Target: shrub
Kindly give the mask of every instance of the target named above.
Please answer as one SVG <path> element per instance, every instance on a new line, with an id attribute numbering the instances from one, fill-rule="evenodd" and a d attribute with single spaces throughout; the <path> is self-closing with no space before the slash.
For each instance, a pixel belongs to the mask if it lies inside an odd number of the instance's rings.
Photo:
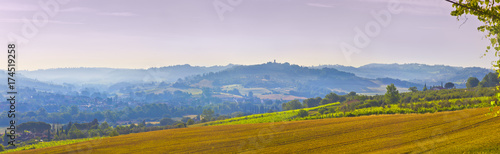
<path id="1" fill-rule="evenodd" d="M 296 114 L 300 117 L 304 117 L 308 116 L 308 112 L 304 110 L 299 110 L 298 114 Z"/>

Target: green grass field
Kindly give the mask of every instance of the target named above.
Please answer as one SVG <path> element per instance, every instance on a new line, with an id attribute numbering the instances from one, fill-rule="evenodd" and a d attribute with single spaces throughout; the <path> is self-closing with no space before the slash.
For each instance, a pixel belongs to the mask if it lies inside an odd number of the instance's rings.
<path id="1" fill-rule="evenodd" d="M 289 119 L 295 117 L 300 109 L 296 109 L 298 110 L 292 110 L 279 112 L 271 113 L 257 114 L 240 117 L 223 120 L 216 121 L 203 124 L 199 124 L 202 125 L 222 125 L 243 124 L 264 123 L 274 122 L 289 121 Z M 302 110 L 310 111 L 314 111 L 324 107 L 332 107 L 337 106 L 341 103 L 336 102 L 338 103 L 333 103 L 311 108 L 305 108 Z"/>
<path id="2" fill-rule="evenodd" d="M 66 140 L 56 141 L 44 142 L 40 142 L 35 144 L 19 147 L 15 149 L 11 149 L 1 152 L 0 153 L 6 153 L 20 151 L 32 149 L 37 149 L 41 148 L 58 146 L 65 145 L 82 142 L 86 141 L 90 141 L 95 142 L 101 139 L 103 139 L 99 137 L 95 137 L 97 138 L 90 138 L 76 139 Z M 96 141 L 91 141 L 94 140 Z"/>
<path id="3" fill-rule="evenodd" d="M 245 153 L 499 153 L 500 151 L 498 135 L 500 131 L 500 119 L 483 115 L 488 112 L 488 108 L 478 108 L 457 111 L 421 114 L 404 114 L 369 116 L 281 122 L 234 125 L 211 126 L 165 130 L 125 135 L 100 139 L 98 143 L 87 141 L 74 144 L 15 152 L 16 153 L 71 153 L 75 152 L 110 153 L 234 153 L 238 152 Z"/>
<path id="4" fill-rule="evenodd" d="M 257 114 L 234 118 L 193 125 L 192 127 L 212 125 L 222 125 L 243 124 L 264 123 L 273 122 L 290 121 L 318 119 L 340 117 L 344 117 L 344 113 L 342 112 L 333 113 L 316 116 L 312 115 L 307 117 L 301 118 L 296 116 L 300 109 L 293 110 L 270 113 Z M 391 108 L 373 107 L 364 108 L 346 112 L 345 115 L 360 116 L 370 115 L 377 114 L 401 114 L 418 113 L 418 111 L 414 111 L 410 109 L 406 108 L 400 108 L 396 106 L 398 105 L 393 105 Z M 319 106 L 311 108 L 306 108 L 302 109 L 309 112 L 309 114 L 316 113 L 317 109 L 324 108 L 336 107 L 341 104 L 337 102 L 338 103 L 333 103 Z M 474 108 L 485 107 L 489 106 L 489 102 L 486 101 L 491 97 L 476 97 L 471 99 L 478 100 L 486 103 L 479 104 L 474 106 Z M 463 101 L 463 99 L 449 99 L 448 102 L 454 103 L 459 100 Z M 445 109 L 452 110 L 460 110 L 464 108 L 452 107 Z M 440 100 L 438 101 L 429 101 L 424 103 L 439 104 Z M 426 112 L 435 112 L 430 109 L 422 109 Z"/>

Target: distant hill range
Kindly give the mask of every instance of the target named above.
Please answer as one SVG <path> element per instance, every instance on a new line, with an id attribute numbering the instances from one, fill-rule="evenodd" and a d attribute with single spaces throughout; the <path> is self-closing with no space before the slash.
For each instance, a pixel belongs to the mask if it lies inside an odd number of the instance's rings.
<path id="1" fill-rule="evenodd" d="M 207 67 L 186 65 L 179 65 L 156 68 L 142 69 L 87 68 L 62 68 L 31 71 L 19 71 L 20 77 L 26 87 L 34 87 L 45 90 L 62 91 L 76 87 L 91 85 L 98 85 L 106 90 L 118 90 L 122 88 L 154 83 L 162 83 L 162 87 L 170 90 L 189 89 L 201 89 L 205 87 L 214 88 L 226 92 L 236 89 L 243 95 L 252 90 L 258 95 L 272 95 L 278 97 L 294 96 L 305 97 L 323 96 L 327 93 L 334 92 L 341 94 L 351 92 L 381 94 L 385 92 L 385 85 L 393 83 L 402 91 L 406 91 L 408 87 L 416 86 L 420 91 L 425 83 L 429 86 L 453 81 L 459 87 L 464 87 L 468 77 L 476 77 L 481 80 L 486 74 L 493 71 L 484 68 L 474 67 L 456 67 L 440 65 L 410 64 L 370 64 L 359 67 L 354 67 L 338 65 L 324 65 L 309 67 L 300 66 L 287 63 L 276 63 L 270 62 L 257 65 L 232 65 Z M 5 78 L 5 74 L 0 77 Z"/>
<path id="2" fill-rule="evenodd" d="M 149 82 L 174 82 L 181 78 L 194 75 L 212 72 L 217 72 L 231 67 L 234 65 L 204 67 L 196 66 L 191 66 L 187 64 L 183 65 L 179 65 L 156 68 L 142 69 L 126 69 L 104 68 L 64 68 L 48 69 L 32 71 L 22 71 L 20 72 L 23 76 L 41 81 L 58 84 L 62 84 L 64 83 L 77 85 L 94 84 L 110 85 L 122 82 L 138 83 Z"/>
<path id="3" fill-rule="evenodd" d="M 386 78 L 370 79 L 357 76 L 355 74 L 342 71 L 332 68 L 326 68 L 318 69 L 288 64 L 290 63 L 272 63 L 270 62 L 265 64 L 244 66 L 235 66 L 219 72 L 205 74 L 191 77 L 184 81 L 173 85 L 187 86 L 194 87 L 202 85 L 210 87 L 222 87 L 232 85 L 240 85 L 246 88 L 264 88 L 270 90 L 269 94 L 285 94 L 306 97 L 311 97 L 322 96 L 333 91 L 337 93 L 349 93 L 351 90 L 359 93 L 379 93 L 385 90 L 385 85 L 392 83 L 399 87 L 403 87 L 406 89 L 411 86 L 420 86 L 422 85 L 396 79 Z"/>
<path id="4" fill-rule="evenodd" d="M 390 78 L 413 82 L 414 83 L 432 85 L 440 85 L 442 81 L 443 83 L 450 82 L 454 82 L 457 86 L 461 87 L 465 87 L 466 80 L 470 77 L 476 77 L 480 80 L 488 73 L 494 70 L 484 68 L 476 67 L 457 67 L 442 65 L 411 64 L 370 64 L 359 67 L 355 67 L 339 65 L 320 65 L 313 68 L 334 68 L 338 70 L 353 73 L 357 76 L 361 77 L 370 78 Z"/>

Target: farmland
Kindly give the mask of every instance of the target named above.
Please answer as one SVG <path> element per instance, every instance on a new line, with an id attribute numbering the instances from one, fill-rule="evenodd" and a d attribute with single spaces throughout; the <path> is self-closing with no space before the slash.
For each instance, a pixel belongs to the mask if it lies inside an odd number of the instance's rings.
<path id="1" fill-rule="evenodd" d="M 285 111 L 280 112 L 272 113 L 257 114 L 241 117 L 234 118 L 223 120 L 211 122 L 203 125 L 222 125 L 239 124 L 243 124 L 264 123 L 274 122 L 285 121 L 289 121 L 296 116 L 296 115 L 299 110 L 299 109 L 295 110 Z M 308 111 L 312 111 L 316 110 L 320 108 L 329 107 L 334 107 L 339 105 L 340 103 L 336 102 L 338 103 L 333 103 L 320 106 L 311 108 L 305 108 L 304 110 Z"/>
<path id="2" fill-rule="evenodd" d="M 92 141 L 92 142 L 98 141 L 103 138 L 99 137 L 96 137 L 94 138 L 87 138 L 79 139 L 63 140 L 59 141 L 41 142 L 35 144 L 29 145 L 28 145 L 16 148 L 17 149 L 12 149 L 1 152 L 0 153 L 6 153 L 25 150 L 31 149 L 35 149 L 49 147 L 65 145 L 81 142 L 87 141 Z M 94 141 L 91 140 L 96 140 Z"/>
<path id="3" fill-rule="evenodd" d="M 212 126 L 165 130 L 125 135 L 100 139 L 98 143 L 89 141 L 68 145 L 22 151 L 17 153 L 57 153 L 80 152 L 107 153 L 134 153 L 138 152 L 159 153 L 191 153 L 196 152 L 219 153 L 232 153 L 236 152 L 255 153 L 271 152 L 276 153 L 302 153 L 307 152 L 320 153 L 325 152 L 348 153 L 390 153 L 429 152 L 444 153 L 482 152 L 495 153 L 500 152 L 499 141 L 496 134 L 500 134 L 500 130 L 491 128 L 500 128 L 500 119 L 483 115 L 488 112 L 488 107 L 456 111 L 420 114 L 403 114 L 368 116 L 280 122 L 251 124 Z"/>
<path id="4" fill-rule="evenodd" d="M 411 103 L 412 105 L 423 104 L 431 104 L 436 106 L 434 107 L 423 107 L 424 105 L 420 108 L 414 109 L 399 107 L 395 105 L 391 108 L 377 107 L 370 107 L 352 110 L 352 111 L 323 114 L 318 113 L 318 109 L 334 109 L 343 105 L 338 102 L 319 106 L 310 108 L 303 108 L 302 110 L 308 111 L 309 116 L 301 118 L 302 117 L 297 117 L 297 114 L 300 109 L 271 113 L 257 114 L 234 118 L 210 122 L 209 123 L 193 125 L 195 126 L 220 125 L 241 124 L 264 123 L 272 122 L 289 121 L 309 120 L 313 119 L 336 118 L 343 117 L 364 116 L 369 115 L 390 114 L 394 114 L 398 113 L 400 114 L 423 113 L 431 113 L 445 111 L 451 111 L 460 110 L 468 108 L 473 108 L 488 107 L 490 102 L 490 97 L 473 97 L 475 98 L 459 99 L 451 99 L 446 101 L 450 102 L 450 107 L 439 106 L 439 104 L 442 104 L 443 100 L 431 101 L 427 101 L 415 103 Z M 459 106 L 457 103 L 465 100 L 471 102 L 475 102 L 475 104 L 465 105 Z"/>

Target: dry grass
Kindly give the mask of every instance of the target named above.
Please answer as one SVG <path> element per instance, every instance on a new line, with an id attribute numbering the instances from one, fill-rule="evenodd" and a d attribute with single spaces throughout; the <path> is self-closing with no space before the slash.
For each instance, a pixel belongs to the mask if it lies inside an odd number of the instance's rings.
<path id="1" fill-rule="evenodd" d="M 25 151 L 20 153 L 60 153 L 77 152 L 108 153 L 234 153 L 238 152 L 247 153 L 414 153 L 430 152 L 443 153 L 475 153 L 479 152 L 494 153 L 500 152 L 500 141 L 498 137 L 500 133 L 500 119 L 483 115 L 489 110 L 486 108 L 426 114 L 386 115 L 299 121 L 252 124 L 197 127 L 157 131 L 125 135 L 68 145 Z"/>

